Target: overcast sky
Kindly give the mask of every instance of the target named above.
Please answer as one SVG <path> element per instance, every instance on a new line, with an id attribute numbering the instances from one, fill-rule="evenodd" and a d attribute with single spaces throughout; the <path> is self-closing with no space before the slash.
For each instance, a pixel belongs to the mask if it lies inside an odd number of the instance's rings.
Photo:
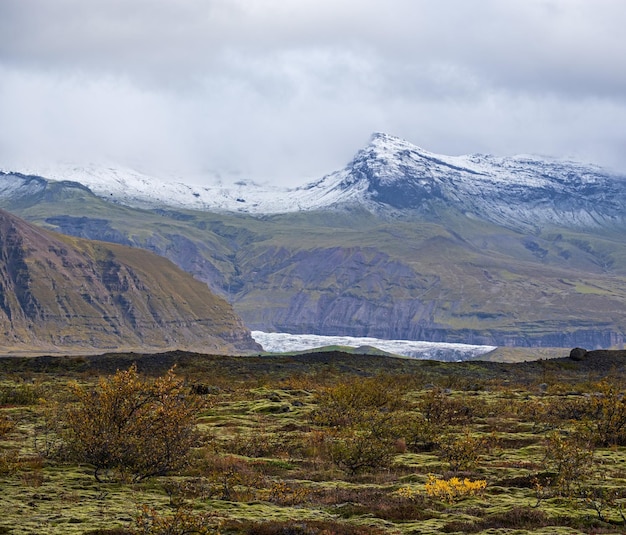
<path id="1" fill-rule="evenodd" d="M 113 162 L 153 174 L 188 176 L 214 171 L 293 185 L 317 178 L 346 164 L 376 130 L 400 136 L 430 151 L 447 154 L 488 153 L 503 156 L 524 153 L 569 157 L 626 171 L 626 4 L 619 0 L 0 0 L 0 167 L 57 162 Z"/>

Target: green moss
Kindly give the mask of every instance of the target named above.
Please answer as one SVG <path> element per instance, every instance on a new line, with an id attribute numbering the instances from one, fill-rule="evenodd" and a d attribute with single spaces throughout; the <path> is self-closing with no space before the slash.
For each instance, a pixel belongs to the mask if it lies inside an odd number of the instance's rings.
<path id="1" fill-rule="evenodd" d="M 612 292 L 612 290 L 605 288 L 580 282 L 575 284 L 575 291 L 580 294 L 587 295 L 602 295 L 600 296 L 610 295 Z"/>
<path id="2" fill-rule="evenodd" d="M 190 383 L 221 384 L 219 392 L 206 397 L 207 404 L 198 415 L 204 443 L 195 450 L 187 468 L 172 476 L 152 479 L 137 485 L 97 483 L 89 466 L 78 466 L 53 457 L 40 459 L 33 439 L 43 421 L 43 403 L 0 407 L 0 412 L 17 420 L 17 429 L 0 442 L 1 532 L 22 533 L 78 534 L 133 527 L 138 508 L 144 503 L 165 515 L 172 514 L 178 504 L 187 504 L 192 514 L 209 513 L 216 524 L 221 521 L 232 535 L 243 522 L 330 522 L 361 528 L 376 528 L 383 534 L 462 532 L 469 528 L 480 533 L 625 533 L 617 509 L 608 508 L 605 515 L 614 525 L 605 524 L 580 497 L 559 497 L 549 489 L 539 498 L 534 480 L 546 485 L 545 431 L 555 427 L 570 433 L 576 424 L 559 414 L 565 403 L 582 398 L 595 387 L 583 362 L 564 368 L 559 361 L 512 364 L 412 362 L 371 357 L 337 357 L 333 373 L 325 373 L 330 356 L 256 359 L 217 359 L 215 368 L 208 357 L 187 358 L 184 374 Z M 473 407 L 473 413 L 460 425 L 439 424 L 438 435 L 468 432 L 473 436 L 494 436 L 494 445 L 471 471 L 452 475 L 436 451 L 407 451 L 396 428 L 392 433 L 393 462 L 388 468 L 366 471 L 353 476 L 335 467 L 325 452 L 325 445 L 340 429 L 313 425 L 308 412 L 317 405 L 315 393 L 332 384 L 365 375 L 374 377 L 385 368 L 387 381 L 394 383 L 403 402 L 392 409 L 390 421 L 420 411 L 420 402 L 431 390 L 421 390 L 426 383 L 446 384 L 453 390 L 446 395 L 461 406 Z M 427 498 L 423 487 L 430 473 L 447 479 L 453 475 L 488 481 L 483 495 L 450 503 Z M 626 484 L 626 446 L 598 448 L 595 454 L 597 465 L 588 485 L 622 492 Z M 89 373 L 64 371 L 64 376 L 38 372 L 37 384 L 63 404 L 68 401 L 63 391 L 68 381 L 77 377 L 84 385 L 98 380 L 94 368 Z M 625 363 L 608 363 L 606 372 L 616 379 L 626 377 Z M 554 414 L 539 416 L 529 410 L 530 404 L 554 407 Z M 406 485 L 415 490 L 413 501 L 400 499 L 396 491 Z M 17 452 L 10 470 L 1 471 L 3 454 Z M 10 365 L 21 366 L 23 377 L 33 377 L 26 364 L 12 360 Z M 23 379 L 4 376 L 0 385 L 12 386 Z M 231 487 L 230 501 L 219 499 L 225 484 Z M 554 374 L 549 388 L 541 387 L 548 371 Z M 272 407 L 290 406 L 289 412 L 273 412 Z M 259 377 L 256 370 L 277 371 Z M 163 358 L 164 372 L 172 364 Z"/>

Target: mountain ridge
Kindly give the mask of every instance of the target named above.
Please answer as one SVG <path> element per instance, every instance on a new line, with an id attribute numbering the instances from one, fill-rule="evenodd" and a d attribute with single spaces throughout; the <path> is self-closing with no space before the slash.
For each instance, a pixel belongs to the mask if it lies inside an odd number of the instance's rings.
<path id="1" fill-rule="evenodd" d="M 409 211 L 424 214 L 435 212 L 441 204 L 458 209 L 469 217 L 477 217 L 510 227 L 530 229 L 547 224 L 569 225 L 579 228 L 626 225 L 626 176 L 604 170 L 594 165 L 524 156 L 501 158 L 486 155 L 448 156 L 431 153 L 397 137 L 382 133 L 374 133 L 367 146 L 360 150 L 344 168 L 303 186 L 288 188 L 261 186 L 250 181 L 202 186 L 166 182 L 129 170 L 72 167 L 50 171 L 48 178 L 78 182 L 109 201 L 146 209 L 167 208 L 243 213 L 266 215 L 304 211 L 336 209 L 359 206 L 376 213 L 397 214 Z M 46 175 L 6 170 L 0 172 L 0 197 L 23 196 L 25 189 L 46 188 L 39 178 Z"/>
<path id="2" fill-rule="evenodd" d="M 180 270 L 168 261 L 149 252 L 109 243 L 95 242 L 54 234 L 47 230 L 30 224 L 0 209 L 0 330 L 4 351 L 18 349 L 63 350 L 67 351 L 105 349 L 136 349 L 148 347 L 156 349 L 197 348 L 217 352 L 253 351 L 260 349 L 228 304 L 212 294 L 206 286 Z"/>

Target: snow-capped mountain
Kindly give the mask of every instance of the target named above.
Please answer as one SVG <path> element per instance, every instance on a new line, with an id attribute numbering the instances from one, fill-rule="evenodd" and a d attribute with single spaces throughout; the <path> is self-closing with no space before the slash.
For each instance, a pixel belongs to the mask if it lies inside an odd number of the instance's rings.
<path id="1" fill-rule="evenodd" d="M 109 166 L 14 170 L 0 175 L 0 206 L 31 221 L 64 234 L 144 248 L 163 255 L 228 299 L 249 328 L 259 331 L 335 335 L 487 345 L 515 345 L 603 347 L 624 344 L 626 332 L 626 178 L 592 166 L 533 157 L 447 156 L 433 154 L 392 136 L 377 134 L 344 168 L 308 185 L 291 189 L 268 188 L 248 182 L 226 183 L 215 178 L 205 188 L 168 181 Z M 173 207 L 160 211 L 134 210 L 95 198 L 92 191 L 107 201 L 142 207 Z M 234 217 L 239 215 L 281 213 L 279 217 Z M 181 214 L 180 208 L 208 211 Z"/>
<path id="2" fill-rule="evenodd" d="M 528 156 L 501 158 L 485 155 L 447 156 L 430 153 L 401 139 L 384 134 L 374 134 L 369 145 L 360 151 L 348 166 L 301 190 L 302 206 L 320 208 L 328 205 L 358 201 L 373 209 L 384 207 L 399 210 L 430 211 L 442 205 L 455 207 L 468 215 L 476 215 L 500 224 L 528 225 L 552 223 L 579 226 L 598 226 L 604 223 L 623 221 L 626 204 L 626 176 L 620 176 L 595 166 L 568 161 L 557 161 Z"/>
<path id="3" fill-rule="evenodd" d="M 0 178 L 0 197 L 9 197 L 31 191 L 38 186 L 33 176 L 54 180 L 74 181 L 88 187 L 97 195 L 112 201 L 138 207 L 168 207 L 260 214 L 283 213 L 360 205 L 372 211 L 416 211 L 426 213 L 444 206 L 452 207 L 463 213 L 508 226 L 523 226 L 552 223 L 583 227 L 595 227 L 610 223 L 623 223 L 626 206 L 626 178 L 591 165 L 526 156 L 500 158 L 484 155 L 448 156 L 431 153 L 397 137 L 376 132 L 365 148 L 359 151 L 346 167 L 307 185 L 291 189 L 266 186 L 249 181 L 240 181 L 227 184 L 212 178 L 210 184 L 198 186 L 162 180 L 127 169 L 93 166 L 20 169 L 18 174 L 6 168 Z"/>
<path id="4" fill-rule="evenodd" d="M 68 164 L 62 164 L 53 166 L 24 167 L 17 170 L 0 167 L 0 196 L 4 198 L 11 196 L 18 196 L 35 192 L 38 186 L 41 190 L 46 186 L 39 179 L 76 182 L 88 187 L 93 193 L 110 201 L 135 207 L 153 208 L 160 207 L 171 207 L 201 210 L 213 210 L 264 213 L 260 206 L 269 206 L 268 211 L 281 211 L 271 200 L 280 197 L 285 191 L 267 186 L 262 187 L 251 181 L 241 181 L 225 183 L 213 176 L 206 178 L 211 184 L 206 186 L 194 186 L 174 180 L 167 180 L 145 174 L 129 168 L 93 164 L 77 166 Z M 248 205 L 246 199 L 255 200 Z"/>

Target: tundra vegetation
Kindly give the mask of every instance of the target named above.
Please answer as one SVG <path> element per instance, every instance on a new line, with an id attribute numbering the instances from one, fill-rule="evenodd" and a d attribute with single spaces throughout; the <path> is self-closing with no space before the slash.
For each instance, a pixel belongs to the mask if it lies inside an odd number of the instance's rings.
<path id="1" fill-rule="evenodd" d="M 13 358 L 0 360 L 0 533 L 20 534 L 179 535 L 185 534 L 332 535 L 427 533 L 626 533 L 626 376 L 623 358 L 539 361 L 510 364 L 486 362 L 446 363 L 332 353 L 275 357 L 213 357 L 179 352 L 159 355 L 108 355 L 79 358 Z"/>

